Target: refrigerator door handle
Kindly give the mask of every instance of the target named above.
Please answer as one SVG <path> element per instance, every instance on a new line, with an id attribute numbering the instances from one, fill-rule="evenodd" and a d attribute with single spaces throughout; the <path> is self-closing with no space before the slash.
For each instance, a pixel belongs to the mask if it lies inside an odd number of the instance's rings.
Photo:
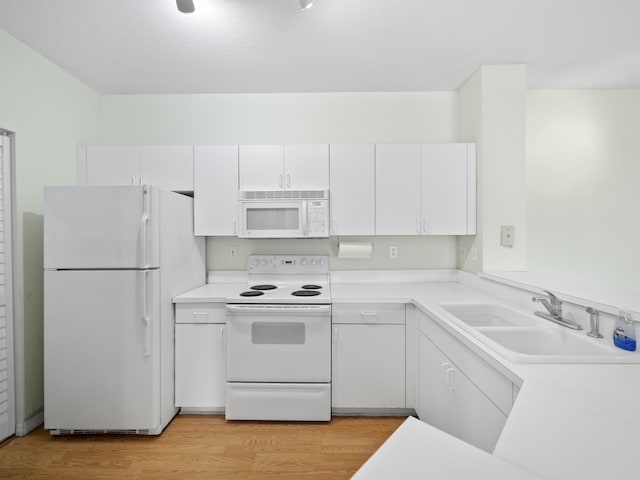
<path id="1" fill-rule="evenodd" d="M 142 245 L 141 252 L 141 268 L 148 268 L 147 257 L 147 234 L 149 218 L 149 192 L 147 186 L 143 186 L 143 210 L 142 215 L 140 220 L 141 238 Z"/>
<path id="2" fill-rule="evenodd" d="M 151 352 L 151 342 L 150 321 L 148 299 L 148 279 L 149 271 L 145 271 L 143 274 L 143 316 L 142 318 L 144 325 L 143 355 L 146 357 L 150 356 Z"/>

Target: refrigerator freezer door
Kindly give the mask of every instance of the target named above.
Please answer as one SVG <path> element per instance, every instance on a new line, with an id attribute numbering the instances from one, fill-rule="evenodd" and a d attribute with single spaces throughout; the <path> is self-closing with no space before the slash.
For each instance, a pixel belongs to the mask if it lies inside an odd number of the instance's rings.
<path id="1" fill-rule="evenodd" d="M 45 428 L 55 430 L 143 430 L 157 431 L 161 421 L 160 405 L 161 399 L 159 296 L 159 270 L 133 271 L 45 271 L 45 317 L 44 321 L 45 367 Z"/>
<path id="2" fill-rule="evenodd" d="M 159 190 L 149 186 L 124 186 L 120 187 L 45 187 L 44 244 L 44 269 L 107 269 L 154 268 L 159 266 Z"/>

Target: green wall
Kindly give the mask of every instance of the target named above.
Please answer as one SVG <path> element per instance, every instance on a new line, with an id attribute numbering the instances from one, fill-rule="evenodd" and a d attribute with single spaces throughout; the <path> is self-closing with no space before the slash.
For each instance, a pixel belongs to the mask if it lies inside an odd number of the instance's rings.
<path id="1" fill-rule="evenodd" d="M 575 278 L 603 285 L 640 290 L 640 264 L 636 242 L 640 237 L 640 187 L 640 89 L 621 90 L 534 90 L 528 92 L 527 127 L 527 180 L 528 262 L 530 270 Z"/>
<path id="2" fill-rule="evenodd" d="M 336 93 L 181 95 L 107 95 L 104 100 L 104 120 L 105 142 L 111 144 L 246 144 L 275 143 L 416 143 L 455 142 L 458 136 L 458 96 L 456 92 L 414 92 L 410 93 Z M 456 268 L 455 237 L 410 237 L 377 237 L 357 240 L 374 241 L 371 259 L 339 259 L 337 255 L 337 239 L 323 240 L 245 240 L 229 237 L 209 238 L 207 242 L 207 269 L 245 270 L 248 254 L 282 252 L 328 254 L 333 269 L 403 269 Z M 399 256 L 394 259 L 389 258 L 389 245 L 397 245 Z M 238 253 L 235 259 L 230 259 L 229 246 L 236 246 Z"/>
<path id="3" fill-rule="evenodd" d="M 17 373 L 24 376 L 24 396 L 16 406 L 18 422 L 31 417 L 43 409 L 43 297 L 42 240 L 43 185 L 74 184 L 76 180 L 75 152 L 77 143 L 99 143 L 102 138 L 101 111 L 101 96 L 46 59 L 0 29 L 0 127 L 15 133 L 15 215 L 13 219 L 14 235 L 14 275 L 15 315 L 17 324 L 16 335 L 20 341 L 20 329 L 23 335 L 22 352 L 24 359 L 24 368 L 17 367 Z"/>

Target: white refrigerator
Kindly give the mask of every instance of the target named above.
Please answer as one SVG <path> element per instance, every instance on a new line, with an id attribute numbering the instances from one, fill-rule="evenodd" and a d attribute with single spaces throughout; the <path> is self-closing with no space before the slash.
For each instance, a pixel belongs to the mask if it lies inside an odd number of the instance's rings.
<path id="1" fill-rule="evenodd" d="M 44 222 L 44 324 L 45 427 L 53 434 L 107 432 L 159 434 L 177 412 L 174 402 L 174 326 L 173 297 L 205 283 L 205 262 L 204 239 L 193 235 L 193 198 L 145 185 L 115 187 L 45 187 Z"/>

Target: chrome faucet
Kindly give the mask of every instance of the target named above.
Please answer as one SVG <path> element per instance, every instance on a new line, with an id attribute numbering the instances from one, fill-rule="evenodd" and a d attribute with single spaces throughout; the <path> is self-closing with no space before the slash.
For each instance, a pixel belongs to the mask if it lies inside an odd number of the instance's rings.
<path id="1" fill-rule="evenodd" d="M 583 328 L 578 324 L 570 320 L 563 318 L 562 301 L 555 295 L 551 292 L 544 290 L 544 292 L 548 294 L 548 297 L 540 296 L 532 297 L 532 301 L 541 303 L 548 312 L 535 311 L 535 315 L 571 329 L 580 330 Z"/>

